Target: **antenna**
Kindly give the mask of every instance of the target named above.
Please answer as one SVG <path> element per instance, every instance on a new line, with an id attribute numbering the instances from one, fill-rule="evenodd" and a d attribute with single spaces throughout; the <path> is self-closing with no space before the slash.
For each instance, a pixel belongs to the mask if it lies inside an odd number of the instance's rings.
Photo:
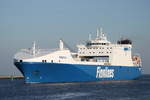
<path id="1" fill-rule="evenodd" d="M 91 40 L 91 34 L 89 34 L 89 40 Z"/>
<path id="2" fill-rule="evenodd" d="M 103 30 L 101 26 L 100 31 L 100 36 L 103 37 L 104 33 L 103 35 Z"/>
<path id="3" fill-rule="evenodd" d="M 33 55 L 35 55 L 36 51 L 36 44 L 34 40 L 32 50 Z"/>
<path id="4" fill-rule="evenodd" d="M 99 37 L 99 29 L 97 27 L 97 40 Z"/>

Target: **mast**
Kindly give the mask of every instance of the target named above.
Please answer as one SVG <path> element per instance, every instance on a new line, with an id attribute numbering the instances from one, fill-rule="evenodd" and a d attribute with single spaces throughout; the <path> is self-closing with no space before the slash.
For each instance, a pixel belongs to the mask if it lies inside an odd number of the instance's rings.
<path id="1" fill-rule="evenodd" d="M 91 34 L 89 34 L 89 41 L 91 41 Z"/>
<path id="2" fill-rule="evenodd" d="M 104 33 L 102 28 L 100 28 L 100 40 L 107 40 L 107 38 Z"/>
<path id="3" fill-rule="evenodd" d="M 60 50 L 63 50 L 64 48 L 64 44 L 62 40 L 60 38 L 60 40 L 59 43 L 60 41 L 59 46 Z"/>
<path id="4" fill-rule="evenodd" d="M 34 40 L 32 50 L 32 54 L 35 55 L 36 51 L 36 44 Z"/>
<path id="5" fill-rule="evenodd" d="M 95 39 L 99 40 L 103 40 L 104 35 L 103 30 L 102 28 L 97 28 L 97 38 Z"/>
<path id="6" fill-rule="evenodd" d="M 99 29 L 97 27 L 97 38 L 95 39 L 99 39 Z"/>
<path id="7" fill-rule="evenodd" d="M 104 36 L 102 26 L 100 29 L 100 37 L 102 40 L 103 36 Z"/>

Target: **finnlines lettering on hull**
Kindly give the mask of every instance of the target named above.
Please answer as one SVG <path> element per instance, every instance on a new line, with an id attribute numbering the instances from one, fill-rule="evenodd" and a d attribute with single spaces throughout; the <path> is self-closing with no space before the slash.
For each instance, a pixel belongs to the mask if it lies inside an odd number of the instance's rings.
<path id="1" fill-rule="evenodd" d="M 97 29 L 97 34 L 96 39 L 92 40 L 90 35 L 89 34 L 89 39 L 87 43 L 83 44 L 77 45 L 78 49 L 78 52 L 73 52 L 64 46 L 64 41 L 60 39 L 59 48 L 60 49 L 55 49 L 50 50 L 46 49 L 37 49 L 36 46 L 35 42 L 33 43 L 33 47 L 29 49 L 23 49 L 19 52 L 15 54 L 14 59 L 14 63 L 15 65 L 20 71 L 23 75 L 26 83 L 32 83 L 53 82 L 81 82 L 94 81 L 115 80 L 131 80 L 139 78 L 141 75 L 141 59 L 139 55 L 133 55 L 132 52 L 132 44 L 131 40 L 127 39 L 122 39 L 117 42 L 117 44 L 114 44 L 107 40 L 107 38 L 104 33 L 101 27 L 101 29 Z"/>
<path id="2" fill-rule="evenodd" d="M 113 78 L 114 76 L 114 69 L 108 69 L 108 67 L 104 68 L 106 69 L 101 69 L 101 67 L 97 67 L 96 78 Z"/>

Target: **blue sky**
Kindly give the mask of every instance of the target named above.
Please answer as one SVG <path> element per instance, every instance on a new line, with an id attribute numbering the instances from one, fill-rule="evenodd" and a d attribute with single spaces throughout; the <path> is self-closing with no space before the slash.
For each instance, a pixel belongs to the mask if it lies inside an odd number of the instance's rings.
<path id="1" fill-rule="evenodd" d="M 136 54 L 137 51 L 142 57 L 144 73 L 150 74 L 150 60 L 149 62 L 150 52 L 149 54 L 150 49 L 149 45 L 150 41 L 149 37 L 150 37 L 150 5 L 150 0 L 0 0 L 0 75 L 10 75 L 15 72 L 16 75 L 19 75 L 20 73 L 13 64 L 13 57 L 16 52 L 23 48 L 27 48 L 31 47 L 32 41 L 36 40 L 40 48 L 55 48 L 58 46 L 58 42 L 59 38 L 63 38 L 70 46 L 74 48 L 78 43 L 86 41 L 88 38 L 88 34 L 91 33 L 93 38 L 95 37 L 96 27 L 103 27 L 104 31 L 106 32 L 109 39 L 114 42 L 121 36 L 129 37 L 133 42 L 133 50 Z"/>

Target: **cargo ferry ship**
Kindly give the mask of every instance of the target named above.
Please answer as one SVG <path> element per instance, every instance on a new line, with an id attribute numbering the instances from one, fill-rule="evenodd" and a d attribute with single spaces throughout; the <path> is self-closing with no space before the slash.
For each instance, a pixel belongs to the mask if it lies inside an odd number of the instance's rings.
<path id="1" fill-rule="evenodd" d="M 97 34 L 96 39 L 91 40 L 91 36 L 89 36 L 89 40 L 84 44 L 81 44 L 77 45 L 78 50 L 77 52 L 73 52 L 64 46 L 64 41 L 60 39 L 59 48 L 55 49 L 37 49 L 36 46 L 35 42 L 33 43 L 33 47 L 28 49 L 23 49 L 19 51 L 21 52 L 16 53 L 14 57 L 14 63 L 15 65 L 20 71 L 23 75 L 26 83 L 46 83 L 51 82 L 55 83 L 64 82 L 83 82 L 96 81 L 129 80 L 133 80 L 139 78 L 141 75 L 141 71 L 142 67 L 141 63 L 141 59 L 139 55 L 133 55 L 132 52 L 132 41 L 128 39 L 121 39 L 117 41 L 118 42 L 114 44 L 107 40 L 107 38 L 105 34 L 102 30 L 102 28 L 98 29 L 97 30 Z"/>

